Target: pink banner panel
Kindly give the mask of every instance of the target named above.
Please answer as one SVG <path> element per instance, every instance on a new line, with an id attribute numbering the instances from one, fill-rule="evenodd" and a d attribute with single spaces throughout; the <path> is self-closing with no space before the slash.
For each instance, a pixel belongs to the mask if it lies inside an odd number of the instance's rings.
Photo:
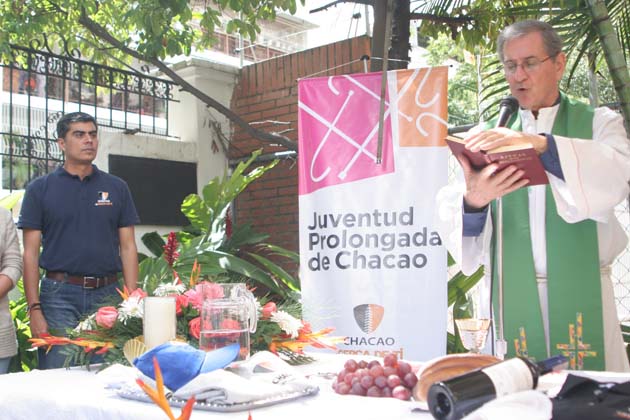
<path id="1" fill-rule="evenodd" d="M 385 104 L 385 117 L 382 154 L 382 163 L 376 163 L 377 150 L 381 80 L 381 73 L 363 74 L 306 79 L 299 82 L 299 155 L 299 195 L 307 194 L 323 188 L 387 174 L 394 171 L 394 164 L 389 99 L 387 93 Z"/>

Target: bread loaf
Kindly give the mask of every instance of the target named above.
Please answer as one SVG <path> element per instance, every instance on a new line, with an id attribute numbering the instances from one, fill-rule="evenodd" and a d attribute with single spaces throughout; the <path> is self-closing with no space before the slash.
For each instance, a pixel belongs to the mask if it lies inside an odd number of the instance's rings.
<path id="1" fill-rule="evenodd" d="M 485 367 L 500 361 L 501 360 L 491 355 L 463 353 L 464 354 L 452 354 L 434 359 L 426 363 L 422 369 L 418 373 L 419 379 L 413 390 L 413 398 L 419 401 L 426 401 L 427 393 L 429 388 L 433 383 L 449 379 L 476 369 Z"/>

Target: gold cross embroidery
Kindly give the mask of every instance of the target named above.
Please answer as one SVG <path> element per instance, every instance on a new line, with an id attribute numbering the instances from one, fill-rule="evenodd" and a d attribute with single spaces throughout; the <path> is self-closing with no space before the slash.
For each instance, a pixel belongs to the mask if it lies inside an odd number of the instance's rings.
<path id="1" fill-rule="evenodd" d="M 576 313 L 576 324 L 569 324 L 569 344 L 556 344 L 557 350 L 561 350 L 561 353 L 569 359 L 570 367 L 572 369 L 582 370 L 584 366 L 584 357 L 596 357 L 598 352 L 590 350 L 592 344 L 587 344 L 583 343 L 583 317 L 582 313 Z"/>
<path id="2" fill-rule="evenodd" d="M 527 339 L 525 329 L 524 327 L 519 327 L 519 338 L 515 339 L 514 338 L 515 354 L 518 356 L 524 357 L 528 357 Z"/>

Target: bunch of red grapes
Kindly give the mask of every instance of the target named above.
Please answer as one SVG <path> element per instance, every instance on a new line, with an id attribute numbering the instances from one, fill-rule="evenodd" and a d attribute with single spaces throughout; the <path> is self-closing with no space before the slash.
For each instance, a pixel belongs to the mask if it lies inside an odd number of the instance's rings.
<path id="1" fill-rule="evenodd" d="M 418 380 L 409 363 L 397 360 L 397 356 L 393 354 L 387 354 L 383 360 L 383 366 L 376 360 L 368 362 L 364 360 L 358 361 L 351 359 L 344 364 L 344 368 L 338 374 L 332 386 L 338 394 L 347 394 L 374 397 L 392 397 L 407 401 L 411 397 L 411 392 Z"/>

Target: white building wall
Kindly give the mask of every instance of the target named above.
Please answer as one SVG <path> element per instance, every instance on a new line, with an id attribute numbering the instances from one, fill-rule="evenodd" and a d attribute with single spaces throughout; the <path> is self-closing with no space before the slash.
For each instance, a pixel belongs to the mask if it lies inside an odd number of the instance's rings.
<path id="1" fill-rule="evenodd" d="M 209 110 L 201 101 L 186 92 L 175 91 L 175 100 L 180 101 L 169 103 L 169 132 L 173 137 L 169 138 L 157 136 L 144 135 L 140 133 L 133 135 L 101 128 L 99 135 L 100 139 L 99 151 L 95 164 L 101 169 L 109 172 L 109 154 L 196 163 L 198 194 L 208 182 L 215 177 L 224 175 L 227 169 L 227 157 L 215 128 L 217 125 L 225 139 L 230 138 L 230 124 L 227 118 L 213 110 Z M 188 59 L 174 65 L 175 70 L 190 83 L 229 108 L 238 72 L 236 67 L 194 59 Z M 135 228 L 138 251 L 151 255 L 140 239 L 147 232 L 157 231 L 162 236 L 174 230 L 179 230 L 182 226 L 164 226 L 140 225 Z"/>
<path id="2" fill-rule="evenodd" d="M 198 164 L 197 172 L 199 191 L 212 178 L 223 175 L 227 169 L 227 160 L 226 151 L 215 127 L 219 128 L 224 138 L 228 140 L 231 136 L 229 119 L 213 109 L 209 108 L 197 98 L 186 92 L 176 91 L 173 98 L 181 102 L 171 102 L 169 116 L 169 129 L 172 135 L 178 137 L 184 142 L 193 142 L 198 144 Z M 172 66 L 176 72 L 195 87 L 213 98 L 229 109 L 239 70 L 238 68 L 230 65 L 207 61 L 196 58 L 188 58 Z"/>

